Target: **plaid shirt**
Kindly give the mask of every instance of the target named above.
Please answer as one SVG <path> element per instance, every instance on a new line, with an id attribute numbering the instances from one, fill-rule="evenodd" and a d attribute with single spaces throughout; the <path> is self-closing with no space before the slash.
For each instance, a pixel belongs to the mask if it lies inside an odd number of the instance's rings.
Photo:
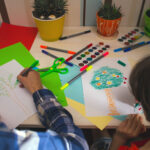
<path id="1" fill-rule="evenodd" d="M 57 102 L 55 97 L 52 92 L 46 89 L 43 89 L 38 91 L 33 94 L 34 101 L 36 106 L 39 117 L 42 123 L 48 130 L 45 132 L 36 132 L 27 130 L 23 131 L 20 131 L 15 129 L 10 131 L 5 125 L 4 123 L 0 123 L 0 150 L 11 150 L 9 149 L 18 150 L 87 150 L 89 149 L 82 132 L 78 127 L 74 125 L 72 117 L 70 113 L 66 110 Z"/>

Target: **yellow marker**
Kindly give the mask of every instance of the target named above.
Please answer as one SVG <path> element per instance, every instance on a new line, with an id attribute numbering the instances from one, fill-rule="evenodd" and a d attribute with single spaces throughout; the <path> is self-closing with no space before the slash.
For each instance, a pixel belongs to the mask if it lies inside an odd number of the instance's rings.
<path id="1" fill-rule="evenodd" d="M 85 69 L 87 70 L 85 71 L 88 71 L 92 69 L 94 67 L 91 65 Z"/>
<path id="2" fill-rule="evenodd" d="M 70 85 L 67 83 L 65 84 L 59 89 L 63 90 Z"/>

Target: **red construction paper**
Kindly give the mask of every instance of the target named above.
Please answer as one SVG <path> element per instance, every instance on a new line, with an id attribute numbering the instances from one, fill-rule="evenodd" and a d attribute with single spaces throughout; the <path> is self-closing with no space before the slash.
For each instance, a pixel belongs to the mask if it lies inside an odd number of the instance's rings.
<path id="1" fill-rule="evenodd" d="M 31 47 L 37 34 L 37 28 L 33 27 L 29 27 L 19 26 L 8 24 L 3 22 L 0 28 L 0 49 L 2 49 L 3 48 L 19 42 L 21 42 L 29 51 Z"/>

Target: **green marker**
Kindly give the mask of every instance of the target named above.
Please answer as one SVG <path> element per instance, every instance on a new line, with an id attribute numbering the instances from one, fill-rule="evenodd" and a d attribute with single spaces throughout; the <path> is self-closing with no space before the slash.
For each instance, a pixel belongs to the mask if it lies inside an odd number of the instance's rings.
<path id="1" fill-rule="evenodd" d="M 125 67 L 127 65 L 125 63 L 119 60 L 118 59 L 117 63 Z"/>
<path id="2" fill-rule="evenodd" d="M 39 64 L 39 60 L 37 60 L 22 74 L 22 76 L 26 76 L 28 73 L 28 72 L 32 70 L 32 68 L 33 68 Z M 17 79 L 15 85 L 19 82 Z"/>
<path id="3" fill-rule="evenodd" d="M 32 70 L 32 68 L 33 68 L 37 65 L 39 64 L 39 60 L 37 60 L 25 71 L 22 75 L 22 76 L 26 76 L 28 73 L 28 72 Z"/>

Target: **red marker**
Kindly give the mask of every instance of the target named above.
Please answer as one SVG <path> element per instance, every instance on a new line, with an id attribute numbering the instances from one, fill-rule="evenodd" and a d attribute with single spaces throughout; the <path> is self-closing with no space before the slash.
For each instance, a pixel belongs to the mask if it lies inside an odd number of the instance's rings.
<path id="1" fill-rule="evenodd" d="M 69 61 L 84 51 L 89 48 L 94 44 L 91 43 L 85 47 L 77 52 L 77 53 L 66 59 L 66 61 Z"/>
<path id="2" fill-rule="evenodd" d="M 76 54 L 76 52 L 64 50 L 65 49 L 60 49 L 47 46 L 41 45 L 40 47 L 44 49 L 48 49 L 56 51 L 58 51 L 71 54 Z"/>

